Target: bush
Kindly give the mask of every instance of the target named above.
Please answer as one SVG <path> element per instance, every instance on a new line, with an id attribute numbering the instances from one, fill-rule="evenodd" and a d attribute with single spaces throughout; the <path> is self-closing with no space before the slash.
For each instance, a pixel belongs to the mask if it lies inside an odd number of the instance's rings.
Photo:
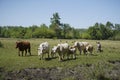
<path id="1" fill-rule="evenodd" d="M 87 33 L 86 32 L 82 34 L 81 38 L 84 39 L 91 39 L 91 36 Z"/>
<path id="2" fill-rule="evenodd" d="M 108 39 L 112 40 L 120 40 L 120 32 L 116 34 L 112 37 Z"/>

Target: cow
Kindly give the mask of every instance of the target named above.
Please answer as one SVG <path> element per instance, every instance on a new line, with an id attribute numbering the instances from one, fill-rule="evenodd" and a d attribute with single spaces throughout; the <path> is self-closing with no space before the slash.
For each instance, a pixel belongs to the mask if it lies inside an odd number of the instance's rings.
<path id="1" fill-rule="evenodd" d="M 77 51 L 76 47 L 72 46 L 69 47 L 68 57 L 68 59 L 71 54 L 73 57 L 73 59 L 76 59 L 76 49 Z"/>
<path id="2" fill-rule="evenodd" d="M 89 46 L 89 43 L 87 42 L 75 42 L 74 45 L 74 47 L 77 47 L 80 53 L 81 56 L 82 51 L 83 51 L 85 55 L 86 50 L 85 49 L 88 44 Z"/>
<path id="3" fill-rule="evenodd" d="M 57 50 L 57 46 L 53 46 L 53 48 L 51 50 L 51 55 L 52 59 L 54 57 L 56 57 Z"/>
<path id="4" fill-rule="evenodd" d="M 101 43 L 97 41 L 96 44 L 97 42 L 97 52 L 103 52 L 102 48 Z"/>
<path id="5" fill-rule="evenodd" d="M 44 54 L 48 54 L 48 59 L 49 57 L 49 51 L 50 47 L 48 42 L 44 42 L 40 44 L 38 48 L 38 55 L 42 61 Z"/>
<path id="6" fill-rule="evenodd" d="M 19 41 L 17 42 L 16 43 L 16 48 L 18 48 L 18 56 L 20 56 L 20 52 L 21 52 L 23 57 L 23 53 L 25 50 L 25 57 L 27 53 L 27 50 L 31 56 L 31 49 L 30 42 L 26 41 Z"/>
<path id="7" fill-rule="evenodd" d="M 88 46 L 87 44 L 85 51 L 86 49 L 87 54 L 88 52 L 92 54 L 93 50 L 93 47 L 90 43 Z"/>
<path id="8" fill-rule="evenodd" d="M 63 61 L 66 54 L 67 55 L 68 55 L 69 47 L 68 43 L 66 42 L 67 43 L 62 43 L 58 44 L 55 48 L 54 46 L 53 52 L 54 52 L 58 53 L 59 61 Z M 68 58 L 68 57 L 67 56 L 67 58 Z"/>

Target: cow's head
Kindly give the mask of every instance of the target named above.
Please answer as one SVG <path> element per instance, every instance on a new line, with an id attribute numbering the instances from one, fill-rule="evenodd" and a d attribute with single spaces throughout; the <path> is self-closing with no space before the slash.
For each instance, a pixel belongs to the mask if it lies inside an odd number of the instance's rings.
<path id="1" fill-rule="evenodd" d="M 39 47 L 38 49 L 38 53 L 41 54 L 43 53 L 43 47 Z"/>
<path id="2" fill-rule="evenodd" d="M 16 48 L 18 48 L 20 44 L 20 42 L 16 42 Z"/>
<path id="3" fill-rule="evenodd" d="M 57 52 L 58 46 L 54 46 L 52 49 L 52 52 L 55 53 Z"/>
<path id="4" fill-rule="evenodd" d="M 79 46 L 79 42 L 75 42 L 74 45 L 74 47 L 78 47 Z"/>

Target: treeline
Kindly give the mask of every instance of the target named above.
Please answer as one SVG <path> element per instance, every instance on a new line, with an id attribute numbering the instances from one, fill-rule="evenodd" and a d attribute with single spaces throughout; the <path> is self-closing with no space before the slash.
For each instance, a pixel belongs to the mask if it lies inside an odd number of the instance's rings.
<path id="1" fill-rule="evenodd" d="M 52 23 L 48 26 L 45 24 L 43 24 L 39 26 L 35 25 L 27 27 L 19 26 L 0 26 L 0 37 L 5 38 L 50 38 L 57 39 L 55 38 L 64 39 L 107 39 L 120 40 L 120 24 L 113 24 L 110 22 L 109 21 L 105 24 L 99 23 L 95 23 L 95 25 L 91 26 L 87 29 L 75 29 L 75 28 L 70 26 L 70 25 L 65 23 L 61 23 L 60 20 L 62 18 L 60 18 L 58 13 L 54 13 L 52 17 L 51 19 L 50 17 L 50 22 Z"/>
<path id="2" fill-rule="evenodd" d="M 5 38 L 57 38 L 66 39 L 81 38 L 81 32 L 84 32 L 84 29 L 76 29 L 69 26 L 64 29 L 61 28 L 57 30 L 57 29 L 55 30 L 49 27 L 44 24 L 43 24 L 39 26 L 34 25 L 29 27 L 17 26 L 3 26 L 5 27 L 1 26 L 0 29 L 0 37 Z"/>
<path id="3" fill-rule="evenodd" d="M 107 39 L 116 40 L 120 40 L 120 24 L 115 24 L 115 25 L 108 21 L 106 24 L 99 23 L 95 23 L 95 25 L 89 27 L 87 31 L 84 33 L 83 32 L 84 36 L 83 38 L 90 39 L 104 40 Z"/>

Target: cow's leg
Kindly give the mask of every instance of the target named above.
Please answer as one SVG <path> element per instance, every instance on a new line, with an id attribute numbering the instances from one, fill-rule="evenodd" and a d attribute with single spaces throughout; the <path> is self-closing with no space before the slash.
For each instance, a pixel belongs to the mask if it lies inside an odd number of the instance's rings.
<path id="1" fill-rule="evenodd" d="M 69 60 L 70 54 L 71 53 L 67 53 L 67 60 Z"/>
<path id="2" fill-rule="evenodd" d="M 87 52 L 86 49 L 83 49 L 84 55 L 88 55 L 85 53 Z"/>
<path id="3" fill-rule="evenodd" d="M 76 59 L 76 53 L 73 54 L 73 59 Z"/>
<path id="4" fill-rule="evenodd" d="M 18 56 L 20 56 L 20 49 L 18 52 Z"/>
<path id="5" fill-rule="evenodd" d="M 40 54 L 38 55 L 40 60 L 41 60 L 41 55 L 43 54 Z"/>
<path id="6" fill-rule="evenodd" d="M 43 60 L 44 54 L 41 54 L 41 60 Z"/>
<path id="7" fill-rule="evenodd" d="M 29 47 L 28 51 L 31 56 L 31 49 Z"/>
<path id="8" fill-rule="evenodd" d="M 25 50 L 25 57 L 27 54 L 27 50 Z"/>
<path id="9" fill-rule="evenodd" d="M 78 49 L 80 53 L 81 56 L 82 49 L 79 47 Z"/>
<path id="10" fill-rule="evenodd" d="M 93 46 L 92 49 L 90 50 L 91 56 L 93 52 Z"/>
<path id="11" fill-rule="evenodd" d="M 79 51 L 81 56 L 82 50 L 80 49 Z"/>
<path id="12" fill-rule="evenodd" d="M 56 53 L 52 52 L 51 53 L 51 57 L 54 58 L 56 57 Z"/>
<path id="13" fill-rule="evenodd" d="M 40 60 L 42 60 L 44 55 L 42 54 L 40 54 Z"/>
<path id="14" fill-rule="evenodd" d="M 59 61 L 62 61 L 62 57 L 61 53 L 58 53 Z"/>
<path id="15" fill-rule="evenodd" d="M 80 53 L 81 56 L 82 50 L 79 46 L 78 49 Z"/>
<path id="16" fill-rule="evenodd" d="M 49 51 L 48 53 L 48 59 L 49 57 Z"/>
<path id="17" fill-rule="evenodd" d="M 61 53 L 61 57 L 63 61 L 65 54 L 65 53 Z"/>
<path id="18" fill-rule="evenodd" d="M 90 51 L 91 56 L 92 55 L 92 51 Z"/>

